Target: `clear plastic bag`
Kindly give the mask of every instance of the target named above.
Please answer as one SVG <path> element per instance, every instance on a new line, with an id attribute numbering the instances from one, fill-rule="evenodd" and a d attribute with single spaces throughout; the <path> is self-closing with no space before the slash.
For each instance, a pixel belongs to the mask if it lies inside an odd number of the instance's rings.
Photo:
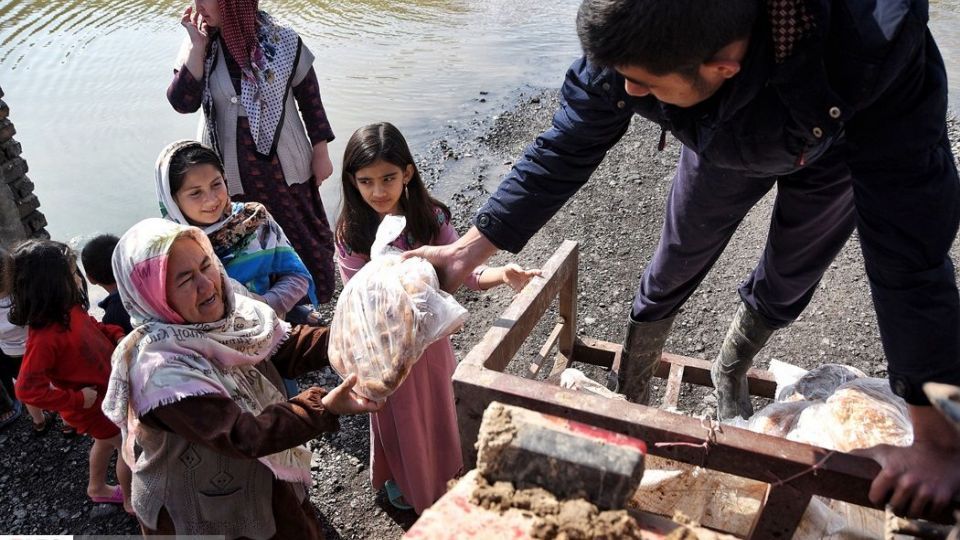
<path id="1" fill-rule="evenodd" d="M 803 410 L 794 429 L 787 435 L 788 439 L 846 452 L 856 449 L 867 448 L 881 444 L 907 446 L 912 443 L 913 434 L 906 403 L 891 391 L 888 380 L 868 377 L 854 380 L 842 385 L 823 402 L 814 404 Z"/>
<path id="2" fill-rule="evenodd" d="M 575 368 L 567 368 L 561 373 L 559 385 L 564 388 L 596 395 L 610 399 L 627 400 L 623 394 L 616 393 L 608 389 L 604 385 L 589 378 L 581 371 Z"/>
<path id="3" fill-rule="evenodd" d="M 747 423 L 747 429 L 825 448 L 847 452 L 854 449 L 871 447 L 878 444 L 909 445 L 912 441 L 912 429 L 905 402 L 891 391 L 888 380 L 868 377 L 859 369 L 839 364 L 827 364 L 808 372 L 791 365 L 773 361 L 770 370 L 775 372 L 778 385 L 777 401 L 757 412 Z M 882 536 L 885 529 L 885 519 L 882 511 L 814 496 L 794 535 L 794 540 L 831 539 L 857 540 Z"/>
<path id="4" fill-rule="evenodd" d="M 747 423 L 746 429 L 759 433 L 785 438 L 795 427 L 803 410 L 812 405 L 809 401 L 789 401 L 787 402 L 775 402 L 765 407 L 752 416 Z"/>
<path id="5" fill-rule="evenodd" d="M 795 383 L 787 385 L 777 391 L 777 401 L 825 400 L 834 393 L 837 388 L 846 383 L 867 376 L 864 372 L 854 367 L 841 364 L 824 364 L 802 375 Z"/>
<path id="6" fill-rule="evenodd" d="M 330 329 L 328 353 L 331 365 L 343 378 L 354 372 L 359 378 L 353 391 L 372 400 L 383 401 L 398 388 L 422 353 L 429 345 L 459 328 L 466 321 L 467 312 L 452 296 L 441 290 L 435 270 L 429 262 L 420 258 L 401 259 L 399 250 L 388 246 L 405 228 L 405 219 L 401 216 L 387 216 L 380 225 L 371 253 L 371 259 L 344 287 L 338 299 Z"/>

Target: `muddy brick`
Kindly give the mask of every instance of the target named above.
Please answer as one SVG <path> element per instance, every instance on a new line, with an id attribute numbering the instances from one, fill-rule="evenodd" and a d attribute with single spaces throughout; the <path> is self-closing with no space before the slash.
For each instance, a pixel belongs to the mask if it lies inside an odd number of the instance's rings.
<path id="1" fill-rule="evenodd" d="M 492 484 L 497 481 L 510 481 L 518 489 L 542 487 L 561 499 L 582 497 L 601 508 L 622 508 L 638 487 L 643 474 L 643 463 L 646 447 L 642 441 L 620 434 L 568 420 L 494 402 L 485 411 L 479 434 L 477 470 Z"/>
<path id="2" fill-rule="evenodd" d="M 2 100 L 0 100 L 0 120 L 2 120 L 6 119 L 9 115 L 9 106 Z"/>

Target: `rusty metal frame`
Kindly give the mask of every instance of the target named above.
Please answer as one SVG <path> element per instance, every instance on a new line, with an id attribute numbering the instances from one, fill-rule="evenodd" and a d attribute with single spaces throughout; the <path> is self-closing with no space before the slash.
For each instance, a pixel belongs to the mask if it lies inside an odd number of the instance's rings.
<path id="1" fill-rule="evenodd" d="M 817 495 L 873 508 L 866 494 L 880 467 L 872 460 L 726 426 L 712 432 L 708 450 L 697 446 L 709 436 L 701 420 L 669 411 L 677 406 L 682 382 L 712 387 L 707 361 L 665 353 L 655 376 L 668 379 L 664 410 L 581 393 L 529 378 L 536 375 L 555 343 L 558 349 L 551 372 L 556 375 L 574 361 L 609 367 L 619 364 L 621 346 L 585 337 L 576 338 L 576 308 L 578 243 L 566 240 L 542 268 L 542 277 L 535 279 L 518 295 L 456 369 L 453 381 L 464 459 L 470 469 L 476 461 L 475 447 L 482 414 L 490 402 L 497 401 L 563 417 L 634 436 L 646 441 L 651 454 L 767 483 L 765 502 L 754 522 L 748 538 L 791 538 L 812 496 Z M 523 378 L 503 372 L 556 297 L 560 321 Z M 748 373 L 751 394 L 773 398 L 775 383 L 770 372 L 753 369 Z M 657 443 L 693 443 L 689 445 L 657 447 Z"/>

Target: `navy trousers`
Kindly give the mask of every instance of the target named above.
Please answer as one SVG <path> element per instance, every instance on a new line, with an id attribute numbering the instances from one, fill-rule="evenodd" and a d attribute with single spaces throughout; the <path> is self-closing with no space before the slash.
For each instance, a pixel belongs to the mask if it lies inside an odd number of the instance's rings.
<path id="1" fill-rule="evenodd" d="M 953 265 L 948 252 L 960 222 L 960 184 L 946 137 L 915 170 L 850 168 L 842 144 L 803 170 L 777 178 L 752 178 L 702 162 L 695 152 L 683 147 L 667 203 L 659 244 L 641 279 L 633 304 L 632 318 L 640 322 L 661 320 L 676 313 L 710 270 L 748 211 L 776 184 L 777 192 L 767 242 L 758 264 L 738 290 L 742 299 L 773 328 L 782 328 L 794 321 L 808 304 L 819 281 L 856 226 L 859 234 L 893 389 L 911 403 L 926 404 L 919 387 L 923 381 L 960 382 L 960 304 Z"/>
<path id="2" fill-rule="evenodd" d="M 642 277 L 634 302 L 632 316 L 639 321 L 659 320 L 674 314 L 695 290 L 720 255 L 748 211 L 776 184 L 777 192 L 766 246 L 756 267 L 740 287 L 741 298 L 773 328 L 782 328 L 797 318 L 809 302 L 825 270 L 848 239 L 854 228 L 853 184 L 849 170 L 841 160 L 826 156 L 815 164 L 789 176 L 777 178 L 756 178 L 713 167 L 701 161 L 693 151 L 683 147 L 667 203 L 661 238 L 654 254 Z"/>

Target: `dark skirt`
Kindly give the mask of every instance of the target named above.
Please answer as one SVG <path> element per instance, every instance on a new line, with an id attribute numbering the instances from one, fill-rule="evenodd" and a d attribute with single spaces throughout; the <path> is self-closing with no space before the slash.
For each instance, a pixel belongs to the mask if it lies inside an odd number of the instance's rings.
<path id="1" fill-rule="evenodd" d="M 327 220 L 320 195 L 313 178 L 304 183 L 287 185 L 278 157 L 275 153 L 268 158 L 256 152 L 248 122 L 245 117 L 239 117 L 237 128 L 237 142 L 238 166 L 244 194 L 231 197 L 234 201 L 263 203 L 278 223 L 312 275 L 315 283 L 317 298 L 320 303 L 330 302 L 335 287 L 333 234 Z"/>

